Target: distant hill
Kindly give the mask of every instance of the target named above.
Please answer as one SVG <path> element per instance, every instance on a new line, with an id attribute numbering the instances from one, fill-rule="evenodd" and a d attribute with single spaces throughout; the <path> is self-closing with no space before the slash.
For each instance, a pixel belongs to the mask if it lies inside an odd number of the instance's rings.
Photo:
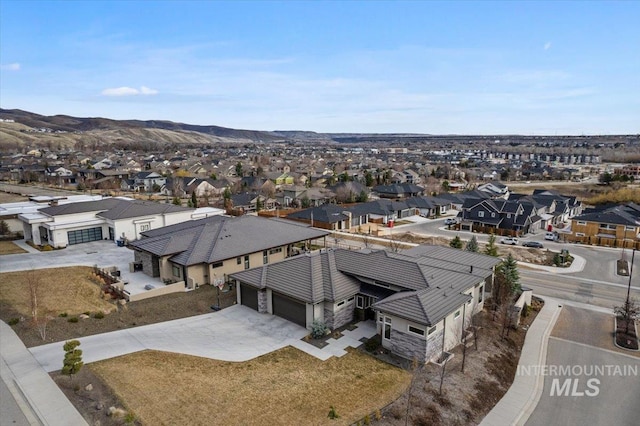
<path id="1" fill-rule="evenodd" d="M 143 143 L 168 144 L 207 144 L 223 142 L 268 142 L 281 141 L 286 138 L 271 132 L 232 129 L 218 126 L 200 126 L 168 121 L 116 120 L 96 117 L 88 118 L 73 117 L 64 115 L 46 116 L 21 110 L 0 109 L 0 118 L 5 121 L 0 123 L 0 149 L 14 148 L 25 145 L 33 147 L 49 145 L 71 147 L 81 140 L 86 144 L 114 144 L 122 145 Z"/>

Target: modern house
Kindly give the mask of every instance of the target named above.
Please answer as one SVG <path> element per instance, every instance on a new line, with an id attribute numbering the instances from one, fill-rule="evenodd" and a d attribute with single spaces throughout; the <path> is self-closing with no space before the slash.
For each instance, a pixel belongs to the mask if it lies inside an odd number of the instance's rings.
<path id="1" fill-rule="evenodd" d="M 237 302 L 261 312 L 280 316 L 309 329 L 315 321 L 323 322 L 331 329 L 336 329 L 354 320 L 375 319 L 384 347 L 403 357 L 423 361 L 435 358 L 444 350 L 450 349 L 459 342 L 473 315 L 482 309 L 486 291 L 493 281 L 494 266 L 499 263 L 499 259 L 481 254 L 434 246 L 420 246 L 400 254 L 383 251 L 356 251 L 326 249 L 282 261 L 231 274 L 230 278 L 238 287 Z"/>
<path id="2" fill-rule="evenodd" d="M 36 245 L 50 245 L 55 248 L 60 248 L 75 244 L 101 240 L 137 240 L 142 232 L 172 224 L 189 221 L 200 216 L 196 210 L 173 205 L 116 197 L 93 201 L 88 201 L 57 205 L 56 200 L 52 202 L 52 206 L 40 209 L 34 212 L 20 214 L 19 218 L 23 223 L 24 238 L 31 241 Z M 203 209 L 202 213 L 207 214 Z"/>
<path id="3" fill-rule="evenodd" d="M 271 264 L 299 253 L 309 247 L 312 241 L 319 240 L 319 244 L 324 245 L 323 239 L 329 232 L 277 220 L 245 215 L 238 217 L 217 216 L 177 224 L 147 231 L 142 233 L 142 239 L 132 242 L 129 246 L 135 250 L 135 262 L 142 264 L 143 273 L 166 282 L 184 281 L 189 289 L 205 284 L 219 285 L 226 282 L 227 275 L 235 272 L 249 269 L 253 266 Z"/>
<path id="4" fill-rule="evenodd" d="M 372 191 L 378 194 L 382 198 L 400 199 L 412 197 L 422 195 L 424 188 L 418 186 L 414 184 L 406 183 L 400 183 L 402 184 L 383 185 L 379 185 L 374 187 Z"/>
<path id="5" fill-rule="evenodd" d="M 464 201 L 460 215 L 460 230 L 477 231 L 502 235 L 521 235 L 539 229 L 541 217 L 537 216 L 533 204 L 516 201 L 508 201 L 500 199 L 475 199 L 471 198 Z"/>
<path id="6" fill-rule="evenodd" d="M 568 241 L 614 247 L 623 247 L 640 249 L 640 205 L 633 203 L 611 206 L 601 208 L 591 209 L 583 214 L 573 217 L 571 221 L 571 233 L 565 236 Z"/>

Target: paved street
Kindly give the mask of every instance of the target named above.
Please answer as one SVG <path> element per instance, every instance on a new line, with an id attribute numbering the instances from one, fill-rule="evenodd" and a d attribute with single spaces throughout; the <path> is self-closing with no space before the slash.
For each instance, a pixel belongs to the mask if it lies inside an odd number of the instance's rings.
<path id="1" fill-rule="evenodd" d="M 544 386 L 539 402 L 526 424 L 528 426 L 544 426 L 558 424 L 610 425 L 625 426 L 637 425 L 640 417 L 640 353 L 617 350 L 613 344 L 613 320 L 611 315 L 597 313 L 573 307 L 564 307 L 561 315 L 549 341 L 546 366 L 572 366 L 568 374 L 553 374 L 551 369 L 545 377 Z M 521 369 L 518 374 L 526 374 L 527 370 Z"/>

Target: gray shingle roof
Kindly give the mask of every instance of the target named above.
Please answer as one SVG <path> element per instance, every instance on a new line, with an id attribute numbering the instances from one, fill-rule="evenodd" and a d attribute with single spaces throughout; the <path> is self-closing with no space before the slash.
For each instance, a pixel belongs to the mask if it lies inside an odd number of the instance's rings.
<path id="1" fill-rule="evenodd" d="M 158 255 L 175 254 L 171 259 L 174 263 L 182 265 L 193 265 L 203 263 L 211 263 L 310 239 L 320 238 L 329 234 L 328 232 L 295 224 L 253 216 L 245 216 L 236 217 L 215 216 L 199 220 L 182 223 L 148 231 L 142 234 L 145 238 L 131 243 L 132 247 Z"/>
<path id="2" fill-rule="evenodd" d="M 360 287 L 359 281 L 340 272 L 336 269 L 334 257 L 336 252 L 329 250 L 321 253 L 317 252 L 290 258 L 280 262 L 266 265 L 258 268 L 231 274 L 230 278 L 236 279 L 242 282 L 258 288 L 268 288 L 308 303 L 318 303 L 324 301 L 340 301 L 357 293 Z"/>
<path id="3" fill-rule="evenodd" d="M 193 209 L 177 206 L 170 204 L 164 204 L 150 201 L 132 200 L 117 198 L 108 198 L 103 200 L 71 203 L 58 206 L 48 207 L 39 211 L 50 216 L 57 216 L 82 213 L 99 212 L 97 216 L 113 220 L 144 216 L 188 211 Z"/>
<path id="4" fill-rule="evenodd" d="M 458 307 L 470 300 L 471 296 L 449 289 L 440 289 L 435 288 L 415 291 L 400 292 L 374 304 L 373 308 L 380 311 L 398 316 L 424 325 L 431 326 L 437 323 Z"/>

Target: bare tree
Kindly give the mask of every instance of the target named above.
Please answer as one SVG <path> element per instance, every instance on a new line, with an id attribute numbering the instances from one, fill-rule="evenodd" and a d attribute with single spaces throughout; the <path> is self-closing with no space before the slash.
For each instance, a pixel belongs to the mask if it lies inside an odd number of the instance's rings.
<path id="1" fill-rule="evenodd" d="M 41 278 L 32 268 L 27 275 L 27 282 L 29 290 L 30 304 L 32 320 L 33 325 L 43 341 L 46 340 L 48 322 L 52 319 L 51 315 L 47 312 L 39 309 L 40 294 L 40 290 L 42 282 Z"/>

